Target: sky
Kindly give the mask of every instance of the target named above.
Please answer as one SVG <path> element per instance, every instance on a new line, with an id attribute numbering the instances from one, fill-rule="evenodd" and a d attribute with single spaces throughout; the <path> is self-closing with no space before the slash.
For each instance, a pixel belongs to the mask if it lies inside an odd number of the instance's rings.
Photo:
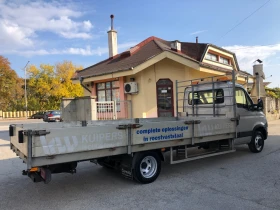
<path id="1" fill-rule="evenodd" d="M 155 36 L 169 41 L 178 40 L 185 42 L 194 42 L 197 35 L 200 43 L 212 43 L 236 53 L 240 68 L 252 74 L 253 62 L 258 59 L 263 60 L 265 74 L 268 79 L 264 80 L 271 82 L 270 87 L 279 87 L 280 81 L 280 0 L 175 0 L 143 0 L 139 1 L 123 0 L 55 0 L 0 0 L 0 55 L 9 59 L 12 68 L 17 72 L 19 76 L 24 77 L 24 68 L 27 62 L 34 65 L 49 64 L 53 65 L 64 60 L 70 60 L 75 64 L 87 67 L 108 58 L 108 51 L 107 32 L 110 27 L 110 15 L 114 14 L 114 27 L 118 33 L 118 53 L 124 51 L 151 36 Z"/>

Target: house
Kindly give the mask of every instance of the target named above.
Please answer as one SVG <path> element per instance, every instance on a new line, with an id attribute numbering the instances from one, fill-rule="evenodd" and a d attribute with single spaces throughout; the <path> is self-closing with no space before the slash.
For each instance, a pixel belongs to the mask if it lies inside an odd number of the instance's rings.
<path id="1" fill-rule="evenodd" d="M 245 84 L 248 80 L 249 74 L 239 69 L 238 62 L 234 53 L 209 43 L 199 43 L 197 38 L 195 42 L 167 41 L 157 37 L 152 36 L 146 39 L 135 46 L 121 53 L 117 53 L 117 33 L 113 28 L 113 23 L 108 33 L 109 58 L 77 72 L 72 82 L 81 83 L 84 88 L 84 95 L 95 97 L 98 102 L 103 101 L 131 101 L 132 105 L 132 114 L 133 118 L 145 118 L 175 116 L 175 108 L 176 80 L 188 80 L 198 78 L 225 74 L 235 70 L 238 76 L 237 83 Z M 123 112 L 123 108 L 119 107 L 117 112 Z"/>

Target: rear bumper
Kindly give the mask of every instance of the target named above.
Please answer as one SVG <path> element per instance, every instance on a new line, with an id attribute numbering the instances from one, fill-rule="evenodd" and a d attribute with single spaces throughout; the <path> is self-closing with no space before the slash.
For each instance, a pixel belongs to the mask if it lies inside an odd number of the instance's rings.
<path id="1" fill-rule="evenodd" d="M 59 117 L 55 117 L 53 118 L 48 118 L 47 122 L 54 122 L 61 121 L 61 118 Z"/>

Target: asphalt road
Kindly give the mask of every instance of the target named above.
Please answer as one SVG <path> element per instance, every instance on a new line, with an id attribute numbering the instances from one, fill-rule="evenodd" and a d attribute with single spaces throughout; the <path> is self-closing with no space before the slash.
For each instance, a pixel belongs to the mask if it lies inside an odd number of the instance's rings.
<path id="1" fill-rule="evenodd" d="M 0 209 L 18 210 L 47 209 L 117 209 L 221 209 L 280 209 L 280 121 L 269 122 L 269 137 L 265 143 L 265 147 L 262 153 L 256 154 L 250 153 L 246 146 L 237 147 L 237 152 L 175 165 L 164 163 L 160 176 L 154 183 L 143 185 L 125 179 L 115 172 L 87 162 L 79 164 L 75 175 L 67 174 L 54 175 L 52 181 L 47 185 L 40 183 L 34 183 L 28 178 L 21 175 L 21 171 L 27 166 L 9 150 L 8 131 L 0 131 Z M 9 122 L 0 122 L 0 130 L 8 126 Z M 27 122 L 36 122 L 31 119 Z"/>
<path id="2" fill-rule="evenodd" d="M 8 130 L 10 124 L 16 124 L 31 123 L 46 123 L 42 121 L 44 120 L 42 119 L 18 119 L 20 120 L 16 119 L 7 120 L 3 119 L 0 119 L 0 131 L 3 131 Z"/>

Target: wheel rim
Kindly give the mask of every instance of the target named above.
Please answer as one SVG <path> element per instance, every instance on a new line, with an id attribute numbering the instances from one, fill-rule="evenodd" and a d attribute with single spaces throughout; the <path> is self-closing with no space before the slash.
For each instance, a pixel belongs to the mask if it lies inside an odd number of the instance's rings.
<path id="1" fill-rule="evenodd" d="M 145 157 L 141 162 L 140 165 L 140 169 L 141 175 L 145 178 L 150 178 L 154 176 L 157 170 L 157 162 L 155 158 L 151 156 L 149 156 Z"/>
<path id="2" fill-rule="evenodd" d="M 255 146 L 258 151 L 260 151 L 262 147 L 262 137 L 259 135 L 258 134 L 255 138 Z"/>

